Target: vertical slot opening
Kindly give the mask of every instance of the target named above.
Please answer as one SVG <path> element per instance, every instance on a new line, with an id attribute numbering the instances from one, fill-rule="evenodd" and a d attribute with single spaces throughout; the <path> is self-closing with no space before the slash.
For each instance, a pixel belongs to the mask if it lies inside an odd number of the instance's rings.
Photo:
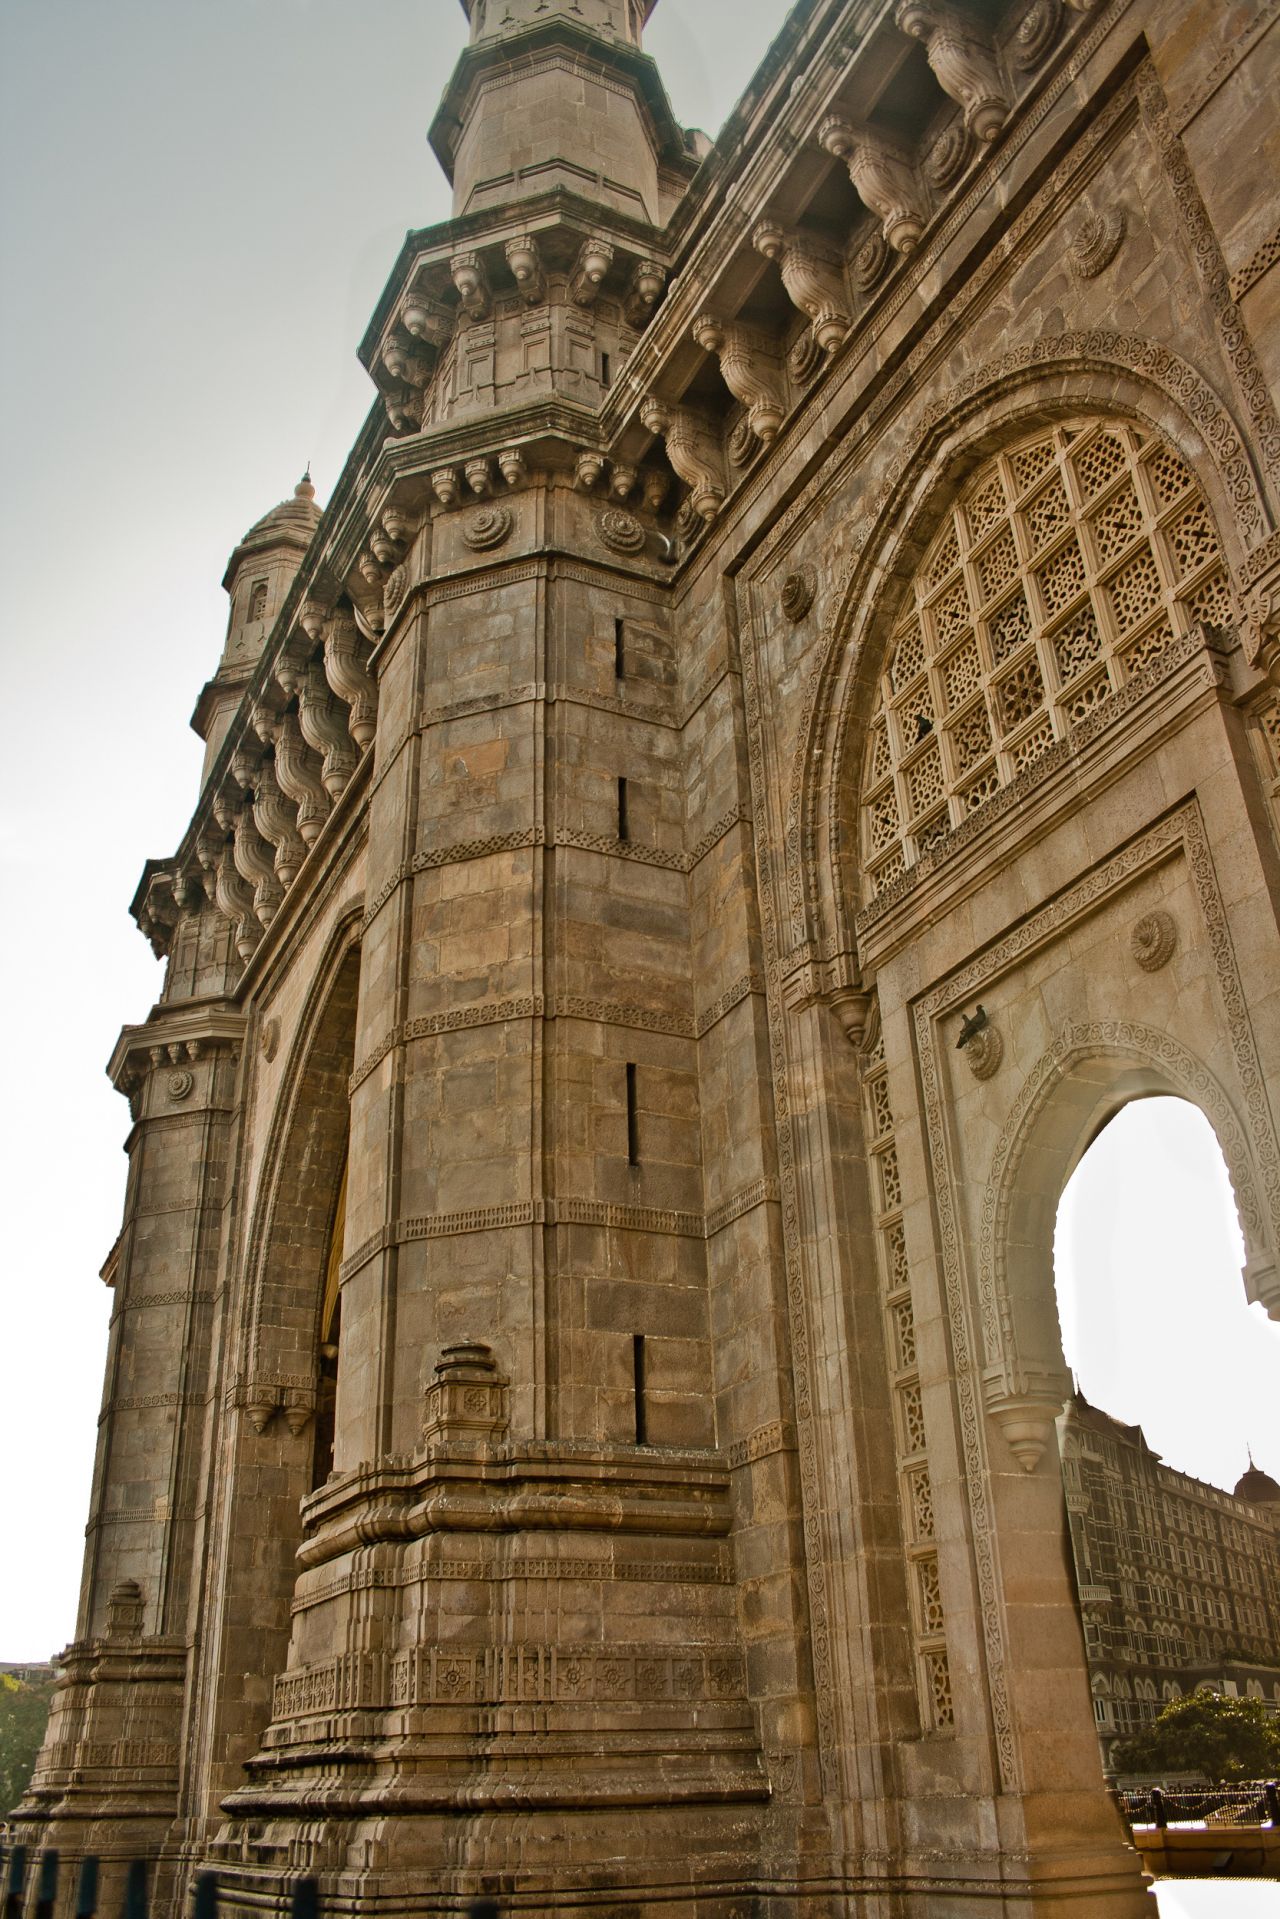
<path id="1" fill-rule="evenodd" d="M 611 357 L 609 353 L 603 351 L 600 356 L 601 376 L 601 385 L 607 388 L 611 383 Z"/>
<path id="2" fill-rule="evenodd" d="M 642 1446 L 648 1443 L 646 1391 L 646 1342 L 644 1334 L 635 1334 L 633 1338 L 633 1371 L 635 1427 L 635 1443 Z"/>
<path id="3" fill-rule="evenodd" d="M 638 1112 L 637 1105 L 637 1068 L 635 1063 L 626 1063 L 626 1096 L 628 1164 L 633 1167 L 639 1166 Z"/>
<path id="4" fill-rule="evenodd" d="M 629 838 L 628 801 L 627 782 L 626 777 L 619 777 L 617 784 L 617 835 L 619 840 L 626 842 Z"/>
<path id="5" fill-rule="evenodd" d="M 614 622 L 614 665 L 615 677 L 619 680 L 624 679 L 626 672 L 625 641 L 624 621 L 617 617 Z"/>

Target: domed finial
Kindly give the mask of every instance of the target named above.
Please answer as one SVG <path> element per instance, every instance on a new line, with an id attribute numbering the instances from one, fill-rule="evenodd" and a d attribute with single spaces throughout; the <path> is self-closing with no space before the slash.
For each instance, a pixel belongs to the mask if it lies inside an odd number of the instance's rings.
<path id="1" fill-rule="evenodd" d="M 312 482 L 309 460 L 303 477 L 295 488 L 295 497 L 312 502 L 315 498 L 315 488 Z"/>

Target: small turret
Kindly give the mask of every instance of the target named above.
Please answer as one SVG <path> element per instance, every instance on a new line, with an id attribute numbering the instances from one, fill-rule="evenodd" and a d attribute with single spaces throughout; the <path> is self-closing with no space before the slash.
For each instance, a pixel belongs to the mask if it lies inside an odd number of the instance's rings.
<path id="1" fill-rule="evenodd" d="M 562 190 L 656 225 L 665 219 L 663 167 L 686 165 L 691 155 L 684 133 L 676 124 L 655 67 L 642 50 L 642 30 L 657 0 L 461 0 L 471 25 L 471 40 L 446 91 L 431 130 L 432 144 L 454 188 L 454 214 L 459 217 Z"/>
<path id="2" fill-rule="evenodd" d="M 318 525 L 321 513 L 315 502 L 315 491 L 309 469 L 295 488 L 293 496 L 274 507 L 247 532 L 230 556 L 222 583 L 230 598 L 228 629 L 218 670 L 202 691 L 191 720 L 192 727 L 207 743 L 202 779 L 206 778 L 220 747 L 228 725 Z"/>

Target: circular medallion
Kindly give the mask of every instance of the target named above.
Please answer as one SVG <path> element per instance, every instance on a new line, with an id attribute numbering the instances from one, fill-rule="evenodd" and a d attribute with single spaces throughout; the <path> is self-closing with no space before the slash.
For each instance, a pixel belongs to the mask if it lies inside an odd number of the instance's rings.
<path id="1" fill-rule="evenodd" d="M 746 466 L 757 456 L 761 448 L 761 442 L 745 416 L 735 428 L 729 440 L 728 451 L 731 462 L 738 466 Z"/>
<path id="2" fill-rule="evenodd" d="M 166 1083 L 166 1090 L 169 1098 L 175 1101 L 182 1101 L 189 1096 L 194 1086 L 194 1076 L 190 1071 L 180 1070 L 169 1074 Z"/>
<path id="3" fill-rule="evenodd" d="M 1177 927 L 1171 916 L 1165 911 L 1156 911 L 1144 917 L 1134 926 L 1131 936 L 1131 949 L 1138 966 L 1148 973 L 1155 973 L 1168 964 L 1177 946 Z"/>
<path id="4" fill-rule="evenodd" d="M 504 506 L 494 506 L 476 511 L 465 519 L 462 526 L 462 536 L 465 543 L 474 550 L 481 551 L 496 547 L 507 540 L 514 524 L 512 512 Z"/>
<path id="5" fill-rule="evenodd" d="M 890 250 L 882 232 L 877 231 L 868 238 L 855 253 L 852 265 L 853 276 L 859 289 L 864 292 L 869 291 L 884 274 L 890 259 Z"/>
<path id="6" fill-rule="evenodd" d="M 972 148 L 971 137 L 962 122 L 956 121 L 945 130 L 930 150 L 924 162 L 924 169 L 931 182 L 940 188 L 947 188 L 956 180 L 967 162 Z"/>
<path id="7" fill-rule="evenodd" d="M 997 1072 L 1003 1060 L 1004 1044 L 999 1030 L 988 1024 L 965 1047 L 965 1058 L 974 1077 L 980 1081 L 988 1080 Z"/>
<path id="8" fill-rule="evenodd" d="M 784 614 L 793 624 L 797 624 L 804 619 L 812 607 L 816 592 L 816 586 L 813 576 L 808 569 L 800 569 L 789 574 L 784 581 L 780 597 L 780 603 Z"/>
<path id="9" fill-rule="evenodd" d="M 1058 35 L 1062 15 L 1061 0 L 1034 0 L 1018 25 L 1013 44 L 1013 57 L 1016 65 L 1024 71 L 1029 71 L 1039 64 L 1051 48 Z"/>
<path id="10" fill-rule="evenodd" d="M 595 515 L 596 532 L 602 544 L 609 550 L 622 555 L 633 556 L 641 552 L 645 544 L 645 534 L 643 526 L 633 515 L 618 509 L 607 509 Z"/>
<path id="11" fill-rule="evenodd" d="M 807 384 L 816 374 L 826 359 L 826 354 L 815 338 L 812 329 L 808 329 L 800 337 L 790 351 L 788 358 L 789 367 L 793 377 L 801 384 Z"/>

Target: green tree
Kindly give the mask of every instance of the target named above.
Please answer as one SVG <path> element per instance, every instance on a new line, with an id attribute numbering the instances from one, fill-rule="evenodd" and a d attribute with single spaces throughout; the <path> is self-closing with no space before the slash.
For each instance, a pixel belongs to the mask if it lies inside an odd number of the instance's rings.
<path id="1" fill-rule="evenodd" d="M 28 1684 L 7 1673 L 0 1672 L 0 1819 L 13 1809 L 27 1788 L 45 1731 L 53 1692 L 53 1680 Z"/>
<path id="2" fill-rule="evenodd" d="M 1217 1784 L 1274 1777 L 1280 1770 L 1280 1724 L 1268 1717 L 1262 1701 L 1252 1698 L 1228 1698 L 1205 1690 L 1167 1704 L 1150 1728 L 1134 1738 L 1117 1744 L 1113 1751 L 1113 1762 L 1120 1773 L 1200 1773 Z"/>

